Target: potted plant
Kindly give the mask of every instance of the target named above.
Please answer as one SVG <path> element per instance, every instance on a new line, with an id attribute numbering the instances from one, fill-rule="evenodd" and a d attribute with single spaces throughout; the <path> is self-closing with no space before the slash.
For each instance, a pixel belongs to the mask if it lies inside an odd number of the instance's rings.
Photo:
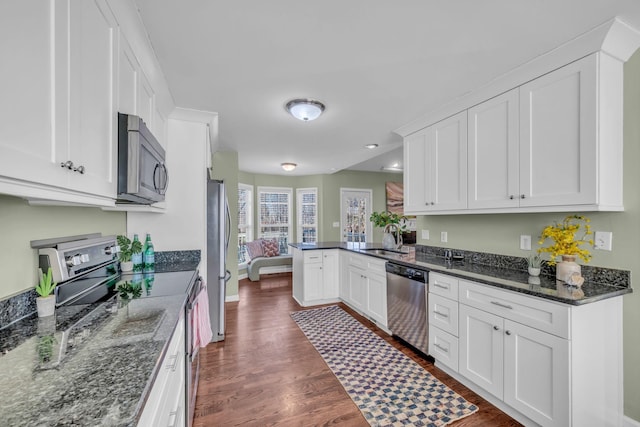
<path id="1" fill-rule="evenodd" d="M 528 262 L 528 271 L 529 275 L 535 277 L 539 276 L 541 269 L 542 260 L 541 256 L 537 253 L 530 256 L 529 255 Z"/>
<path id="2" fill-rule="evenodd" d="M 589 238 L 592 233 L 588 218 L 580 215 L 569 215 L 560 223 L 555 223 L 544 228 L 540 237 L 539 244 L 542 245 L 548 238 L 554 242 L 550 246 L 538 249 L 538 253 L 546 252 L 550 254 L 549 265 L 556 265 L 556 259 L 559 255 L 563 261 L 557 263 L 556 270 L 556 279 L 563 282 L 568 282 L 570 277 L 576 272 L 579 277 L 581 273 L 581 266 L 575 262 L 577 256 L 585 262 L 589 262 L 592 257 L 588 249 L 584 249 L 580 247 L 582 244 L 593 245 L 593 240 Z M 581 237 L 576 235 L 583 229 Z"/>
<path id="3" fill-rule="evenodd" d="M 137 241 L 132 241 L 124 235 L 117 235 L 117 242 L 120 249 L 118 254 L 122 272 L 129 272 L 133 270 L 132 254 L 138 253 L 142 251 L 142 246 L 141 242 Z"/>
<path id="4" fill-rule="evenodd" d="M 53 315 L 55 311 L 55 295 L 53 295 L 54 290 L 57 283 L 53 282 L 51 269 L 49 266 L 46 276 L 39 267 L 39 284 L 34 288 L 39 296 L 36 299 L 38 317 L 44 317 Z"/>
<path id="5" fill-rule="evenodd" d="M 384 228 L 384 233 L 382 242 L 384 249 L 396 249 L 402 242 L 401 233 L 406 230 L 406 225 L 403 221 L 407 217 L 387 211 L 382 212 L 373 212 L 369 218 L 374 226 Z M 395 232 L 397 235 L 397 243 L 396 239 L 392 233 L 392 228 L 395 228 Z"/>

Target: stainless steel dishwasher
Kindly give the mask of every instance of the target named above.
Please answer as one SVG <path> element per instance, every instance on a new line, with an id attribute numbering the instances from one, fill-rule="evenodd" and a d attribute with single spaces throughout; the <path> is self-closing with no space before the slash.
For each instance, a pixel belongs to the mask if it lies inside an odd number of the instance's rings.
<path id="1" fill-rule="evenodd" d="M 389 262 L 386 263 L 387 286 L 387 306 L 388 326 L 392 333 L 427 355 L 428 351 L 427 295 L 426 288 L 428 273 L 429 272 Z"/>

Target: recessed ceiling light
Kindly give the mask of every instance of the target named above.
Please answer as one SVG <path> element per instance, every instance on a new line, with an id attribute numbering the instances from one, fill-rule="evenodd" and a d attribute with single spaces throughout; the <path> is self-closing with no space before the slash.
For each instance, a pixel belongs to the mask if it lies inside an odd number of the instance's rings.
<path id="1" fill-rule="evenodd" d="M 295 99 L 288 102 L 285 107 L 288 112 L 294 117 L 303 121 L 311 121 L 317 119 L 325 109 L 325 105 L 318 101 L 310 99 Z"/>
<path id="2" fill-rule="evenodd" d="M 396 163 L 393 165 L 388 167 L 384 167 L 384 165 L 381 169 L 382 171 L 391 172 L 403 172 L 403 168 Z"/>
<path id="3" fill-rule="evenodd" d="M 283 169 L 284 170 L 288 172 L 293 171 L 297 166 L 297 164 L 293 163 L 285 162 L 287 163 L 282 163 L 281 166 Z"/>
<path id="4" fill-rule="evenodd" d="M 378 144 L 368 144 L 364 146 L 365 148 L 370 149 L 374 149 L 378 147 Z"/>

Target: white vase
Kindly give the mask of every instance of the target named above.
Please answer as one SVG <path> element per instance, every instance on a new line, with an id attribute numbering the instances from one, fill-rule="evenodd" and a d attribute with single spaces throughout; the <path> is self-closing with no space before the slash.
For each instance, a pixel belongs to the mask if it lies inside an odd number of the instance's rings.
<path id="1" fill-rule="evenodd" d="M 541 269 L 538 267 L 528 267 L 528 272 L 530 276 L 536 277 L 540 275 L 540 273 Z"/>
<path id="2" fill-rule="evenodd" d="M 387 250 L 394 250 L 396 247 L 396 242 L 394 236 L 390 233 L 384 233 L 382 241 L 383 248 Z"/>
<path id="3" fill-rule="evenodd" d="M 131 272 L 133 269 L 133 262 L 131 261 L 121 261 L 120 263 L 120 267 L 122 272 Z"/>
<path id="4" fill-rule="evenodd" d="M 581 266 L 575 262 L 577 256 L 573 255 L 562 255 L 562 261 L 556 264 L 556 279 L 565 283 L 568 282 L 569 277 L 573 274 L 577 272 L 581 276 Z"/>
<path id="5" fill-rule="evenodd" d="M 50 295 L 46 297 L 37 297 L 36 300 L 37 308 L 37 312 L 39 317 L 43 317 L 52 316 L 55 312 L 55 295 Z"/>

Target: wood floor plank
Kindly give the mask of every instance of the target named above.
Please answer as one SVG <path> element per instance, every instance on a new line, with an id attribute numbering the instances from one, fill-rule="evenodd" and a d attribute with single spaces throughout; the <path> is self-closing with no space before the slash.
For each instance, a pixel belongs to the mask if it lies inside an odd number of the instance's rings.
<path id="1" fill-rule="evenodd" d="M 290 316 L 291 312 L 304 309 L 293 300 L 291 274 L 261 275 L 261 282 L 239 281 L 240 302 L 226 303 L 226 341 L 210 344 L 201 351 L 201 368 L 193 427 L 234 426 L 331 426 L 364 427 L 369 425 L 332 372 Z M 339 305 L 392 345 L 410 357 L 455 391 L 480 408 L 477 413 L 453 423 L 453 427 L 485 426 L 514 427 L 520 424 L 448 375 L 410 348 L 387 334 L 343 304 Z"/>

